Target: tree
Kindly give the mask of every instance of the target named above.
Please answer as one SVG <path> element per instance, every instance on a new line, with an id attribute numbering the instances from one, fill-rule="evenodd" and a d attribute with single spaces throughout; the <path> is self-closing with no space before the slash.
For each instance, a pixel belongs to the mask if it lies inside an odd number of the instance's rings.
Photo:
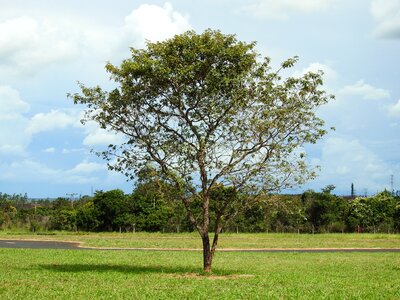
<path id="1" fill-rule="evenodd" d="M 306 216 L 302 202 L 300 197 L 296 195 L 274 195 L 265 200 L 265 208 L 264 217 L 266 224 L 267 222 L 268 229 L 271 229 L 276 232 L 282 232 L 286 230 L 291 231 L 296 231 L 300 234 L 300 228 L 307 220 Z"/>
<path id="2" fill-rule="evenodd" d="M 331 184 L 329 185 L 328 185 L 325 187 L 321 189 L 322 193 L 327 194 L 331 194 L 331 193 L 336 187 L 337 186 Z"/>
<path id="3" fill-rule="evenodd" d="M 357 197 L 349 203 L 349 207 L 347 219 L 348 227 L 354 230 L 359 226 L 364 230 L 373 224 L 373 212 L 370 205 L 368 198 Z"/>
<path id="4" fill-rule="evenodd" d="M 123 173 L 131 179 L 145 165 L 151 165 L 159 171 L 170 184 L 174 185 L 192 223 L 200 235 L 203 243 L 203 270 L 210 273 L 213 258 L 223 224 L 230 219 L 232 201 L 225 201 L 217 212 L 210 213 L 210 195 L 213 188 L 219 184 L 235 189 L 237 193 L 245 192 L 254 196 L 299 184 L 315 177 L 315 171 L 307 167 L 305 156 L 299 149 L 303 144 L 314 143 L 325 134 L 324 123 L 315 113 L 316 109 L 331 98 L 320 87 L 322 83 L 321 73 L 309 73 L 296 77 L 283 77 L 280 73 L 296 64 L 297 57 L 286 60 L 277 71 L 272 71 L 269 58 L 261 58 L 255 50 L 255 44 L 238 41 L 234 35 L 225 35 L 218 31 L 208 30 L 201 34 L 190 31 L 162 42 L 148 42 L 145 49 L 131 49 L 131 57 L 123 61 L 119 67 L 107 63 L 106 68 L 117 87 L 107 93 L 98 86 L 90 88 L 80 84 L 81 93 L 70 95 L 76 104 L 85 104 L 87 108 L 83 122 L 91 120 L 97 121 L 101 128 L 124 134 L 127 142 L 111 146 L 101 154 L 109 161 L 109 168 Z M 197 215 L 192 212 L 199 204 L 201 213 Z M 210 228 L 211 214 L 215 219 Z M 212 231 L 214 236 L 211 244 L 210 237 Z"/>
<path id="5" fill-rule="evenodd" d="M 344 225 L 343 220 L 346 210 L 346 203 L 343 198 L 330 194 L 334 187 L 333 185 L 328 185 L 327 187 L 323 188 L 321 193 L 315 192 L 311 190 L 305 192 L 302 196 L 302 201 L 303 201 L 306 213 L 306 217 L 312 227 L 312 233 L 316 230 L 319 232 L 328 231 L 344 231 Z"/>
<path id="6" fill-rule="evenodd" d="M 93 205 L 97 213 L 97 219 L 99 222 L 96 229 L 103 231 L 108 231 L 119 230 L 120 220 L 117 220 L 118 217 L 126 212 L 127 206 L 127 198 L 122 190 L 118 190 L 102 191 L 96 191 L 96 192 L 93 198 Z M 116 219 L 118 223 L 115 223 Z"/>
<path id="7" fill-rule="evenodd" d="M 377 230 L 381 231 L 383 230 L 389 232 L 390 232 L 390 228 L 393 228 L 393 218 L 395 211 L 395 207 L 396 205 L 395 200 L 391 192 L 385 190 L 378 193 L 372 197 L 368 197 L 368 203 L 372 211 L 372 225 L 374 234 Z"/>
<path id="8" fill-rule="evenodd" d="M 53 211 L 53 213 L 50 218 L 50 223 L 51 229 L 56 230 L 66 230 L 71 231 L 76 229 L 76 216 L 77 214 L 75 210 L 65 209 L 58 209 Z"/>
<path id="9" fill-rule="evenodd" d="M 99 219 L 101 213 L 94 204 L 93 200 L 91 197 L 90 199 L 86 199 L 86 202 L 81 205 L 77 210 L 76 218 L 77 222 L 77 229 L 81 230 L 92 231 L 97 231 L 99 226 L 102 222 Z"/>
<path id="10" fill-rule="evenodd" d="M 147 231 L 164 231 L 166 228 L 174 212 L 172 208 L 176 208 L 175 202 L 180 199 L 176 199 L 174 187 L 167 184 L 159 175 L 157 171 L 149 166 L 147 166 L 138 172 L 136 186 L 134 191 L 132 194 L 132 210 L 137 218 L 136 229 Z"/>
<path id="11" fill-rule="evenodd" d="M 372 232 L 381 231 L 390 232 L 396 225 L 396 201 L 391 192 L 385 190 L 373 196 L 366 198 L 359 197 L 350 202 L 347 218 L 348 225 L 353 231 L 359 225 L 362 230 Z"/>

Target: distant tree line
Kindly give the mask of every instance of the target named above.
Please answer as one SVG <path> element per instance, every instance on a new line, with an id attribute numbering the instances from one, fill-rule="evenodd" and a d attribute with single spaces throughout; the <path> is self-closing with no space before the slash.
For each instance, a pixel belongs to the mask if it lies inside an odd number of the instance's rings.
<path id="1" fill-rule="evenodd" d="M 58 198 L 54 200 L 30 201 L 26 195 L 11 195 L 0 193 L 0 229 L 24 228 L 34 231 L 62 230 L 69 231 L 118 231 L 125 232 L 129 231 L 170 232 L 193 231 L 193 227 L 187 220 L 184 209 L 174 190 L 154 174 L 141 177 L 132 194 L 125 194 L 122 190 L 98 191 L 91 197 L 85 196 L 77 200 Z M 308 233 L 351 232 L 367 232 L 400 233 L 400 198 L 387 191 L 381 192 L 369 197 L 343 197 L 332 194 L 333 185 L 326 187 L 320 192 L 309 190 L 300 195 L 271 195 L 249 201 L 250 196 L 239 195 L 232 189 L 219 186 L 212 191 L 211 205 L 217 206 L 229 197 L 237 197 L 239 202 L 247 203 L 245 209 L 239 210 L 223 229 L 229 232 L 285 232 Z M 199 203 L 199 213 L 201 208 Z"/>

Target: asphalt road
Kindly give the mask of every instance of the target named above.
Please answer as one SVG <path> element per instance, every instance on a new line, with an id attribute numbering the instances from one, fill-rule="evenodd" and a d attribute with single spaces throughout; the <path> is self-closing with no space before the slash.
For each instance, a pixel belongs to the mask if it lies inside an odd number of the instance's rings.
<path id="1" fill-rule="evenodd" d="M 0 248 L 15 248 L 36 249 L 82 249 L 77 247 L 80 245 L 76 243 L 65 242 L 43 241 L 38 241 L 18 240 L 0 240 Z"/>
<path id="2" fill-rule="evenodd" d="M 79 247 L 79 243 L 67 242 L 45 241 L 12 240 L 0 240 L 0 248 L 14 248 L 37 249 L 56 249 L 79 250 L 120 250 L 143 251 L 185 251 L 196 250 L 194 249 L 163 249 L 159 248 L 155 249 L 147 248 L 102 248 L 91 248 Z M 336 248 L 300 249 L 295 249 L 222 249 L 216 250 L 222 252 L 292 252 L 304 253 L 320 252 L 400 252 L 400 248 L 346 248 Z"/>

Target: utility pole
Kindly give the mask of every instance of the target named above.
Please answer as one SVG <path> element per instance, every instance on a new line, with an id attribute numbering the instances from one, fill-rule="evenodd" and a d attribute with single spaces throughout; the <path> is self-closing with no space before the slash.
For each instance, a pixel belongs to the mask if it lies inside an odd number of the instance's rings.
<path id="1" fill-rule="evenodd" d="M 69 196 L 71 203 L 71 208 L 73 208 L 73 203 L 75 196 L 79 195 L 76 193 L 68 193 L 65 195 Z"/>
<path id="2" fill-rule="evenodd" d="M 69 196 L 71 203 L 71 208 L 74 209 L 74 203 L 73 205 L 74 199 L 78 194 L 79 193 L 68 193 L 65 195 Z M 74 223 L 74 231 L 77 232 L 77 228 L 76 221 Z"/>

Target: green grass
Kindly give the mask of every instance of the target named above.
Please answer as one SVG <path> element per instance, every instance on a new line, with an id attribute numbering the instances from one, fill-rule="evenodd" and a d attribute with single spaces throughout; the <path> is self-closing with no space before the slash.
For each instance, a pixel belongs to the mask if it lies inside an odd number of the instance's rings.
<path id="1" fill-rule="evenodd" d="M 231 253 L 218 252 L 214 262 L 214 271 L 212 275 L 201 275 L 201 254 L 196 252 L 124 251 L 101 251 L 0 249 L 0 299 L 400 299 L 400 255 L 396 253 Z"/>
<path id="2" fill-rule="evenodd" d="M 237 234 L 230 233 L 221 235 L 218 248 L 400 248 L 400 235 L 390 234 L 297 234 L 268 234 L 264 233 L 256 234 Z M 85 246 L 103 247 L 142 248 L 201 248 L 201 240 L 197 233 L 166 234 L 160 233 L 81 233 L 76 234 L 63 232 L 59 232 L 42 235 L 34 235 L 24 232 L 19 233 L 6 231 L 0 231 L 0 238 L 14 239 L 12 238 L 23 239 L 54 240 L 76 241 L 83 242 Z"/>

